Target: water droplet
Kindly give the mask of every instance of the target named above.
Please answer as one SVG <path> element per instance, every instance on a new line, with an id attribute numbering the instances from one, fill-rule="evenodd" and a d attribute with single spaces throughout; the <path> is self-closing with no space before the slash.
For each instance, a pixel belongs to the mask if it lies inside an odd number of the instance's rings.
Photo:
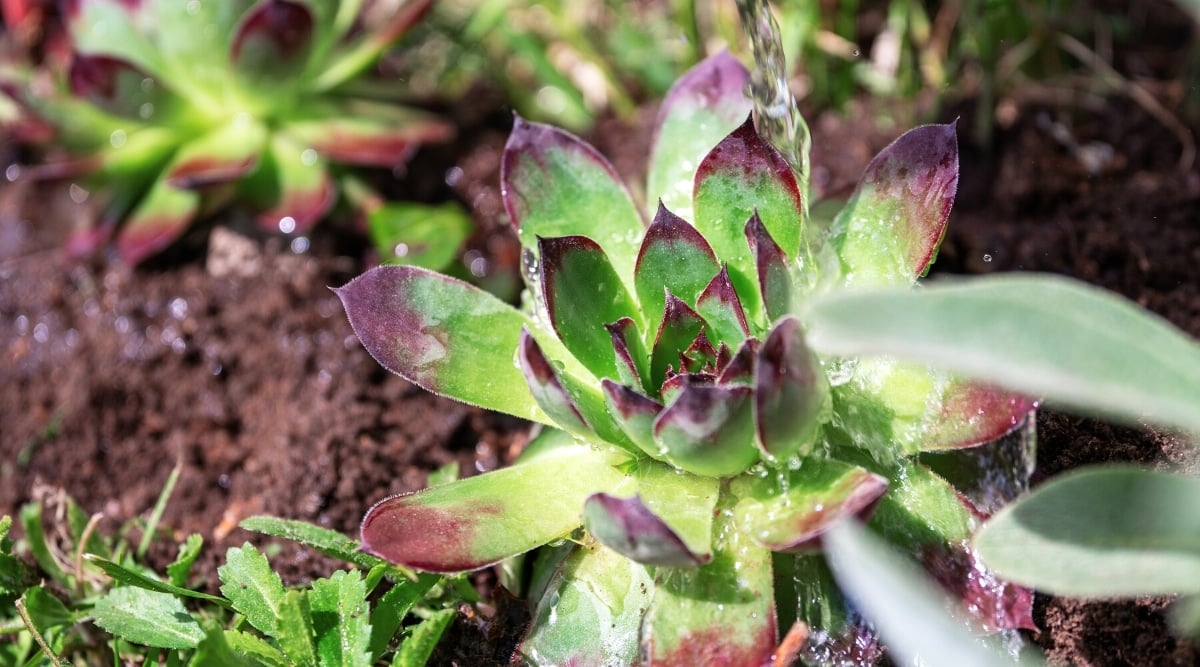
<path id="1" fill-rule="evenodd" d="M 14 182 L 20 178 L 22 171 L 22 169 L 20 165 L 14 163 L 7 166 L 5 173 L 5 178 L 10 182 Z"/>
<path id="2" fill-rule="evenodd" d="M 296 230 L 296 222 L 294 218 L 290 216 L 283 216 L 278 223 L 278 228 L 282 233 L 289 234 Z"/>
<path id="3" fill-rule="evenodd" d="M 455 166 L 449 169 L 445 172 L 444 181 L 449 187 L 455 187 L 461 180 L 464 174 L 463 170 L 459 167 Z"/>
<path id="4" fill-rule="evenodd" d="M 308 251 L 310 244 L 308 237 L 302 236 L 298 236 L 291 241 L 290 246 L 290 250 L 295 254 L 302 254 Z"/>
<path id="5" fill-rule="evenodd" d="M 140 83 L 140 87 L 143 92 L 149 93 L 154 89 L 155 85 L 155 81 L 149 77 L 145 77 Z"/>
<path id="6" fill-rule="evenodd" d="M 49 337 L 49 328 L 47 324 L 43 322 L 40 322 L 34 326 L 33 335 L 34 340 L 40 343 L 44 343 L 48 341 Z"/>
<path id="7" fill-rule="evenodd" d="M 182 319 L 187 315 L 188 309 L 188 303 L 183 297 L 175 297 L 169 304 L 168 308 L 172 316 L 176 319 Z"/>
<path id="8" fill-rule="evenodd" d="M 993 258 L 991 254 L 984 254 L 982 258 L 985 263 L 989 263 L 992 262 Z"/>
<path id="9" fill-rule="evenodd" d="M 860 57 L 861 53 L 859 49 L 855 48 L 854 50 L 853 48 L 851 55 L 856 58 Z"/>
<path id="10" fill-rule="evenodd" d="M 400 242 L 396 244 L 393 249 L 394 255 L 399 258 L 406 257 L 409 252 L 409 247 L 407 243 Z"/>
<path id="11" fill-rule="evenodd" d="M 470 262 L 469 269 L 473 276 L 478 277 L 483 277 L 487 274 L 488 264 L 487 259 L 481 256 L 475 258 Z"/>
<path id="12" fill-rule="evenodd" d="M 71 184 L 69 187 L 68 192 L 70 199 L 77 204 L 82 204 L 87 201 L 90 194 L 87 190 L 76 184 Z"/>
<path id="13" fill-rule="evenodd" d="M 302 151 L 300 158 L 301 163 L 306 166 L 311 166 L 317 163 L 318 157 L 317 151 L 311 148 L 307 148 Z"/>
<path id="14" fill-rule="evenodd" d="M 126 144 L 127 139 L 127 135 L 125 131 L 120 129 L 116 129 L 110 135 L 110 145 L 115 148 L 119 148 Z"/>
<path id="15" fill-rule="evenodd" d="M 187 13 L 193 16 L 199 14 L 202 8 L 202 3 L 198 0 L 189 0 L 186 4 L 185 8 Z"/>
<path id="16" fill-rule="evenodd" d="M 139 117 L 144 120 L 149 119 L 153 116 L 154 112 L 154 106 L 151 102 L 147 102 L 142 104 L 139 108 Z"/>

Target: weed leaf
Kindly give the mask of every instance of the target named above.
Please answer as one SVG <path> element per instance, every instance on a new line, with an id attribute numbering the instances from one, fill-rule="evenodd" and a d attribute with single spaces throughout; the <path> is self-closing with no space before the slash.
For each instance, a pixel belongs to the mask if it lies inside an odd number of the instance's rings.
<path id="1" fill-rule="evenodd" d="M 155 647 L 181 649 L 196 647 L 206 636 L 196 619 L 187 612 L 180 600 L 172 595 L 131 586 L 122 586 L 113 589 L 94 606 L 92 613 L 94 622 L 108 632 L 129 642 Z"/>
<path id="2" fill-rule="evenodd" d="M 218 568 L 218 573 L 223 583 L 220 590 L 232 603 L 234 609 L 245 616 L 251 625 L 266 634 L 275 636 L 279 625 L 285 592 L 279 575 L 272 571 L 266 558 L 247 542 L 241 547 L 230 548 L 226 555 L 226 564 Z"/>

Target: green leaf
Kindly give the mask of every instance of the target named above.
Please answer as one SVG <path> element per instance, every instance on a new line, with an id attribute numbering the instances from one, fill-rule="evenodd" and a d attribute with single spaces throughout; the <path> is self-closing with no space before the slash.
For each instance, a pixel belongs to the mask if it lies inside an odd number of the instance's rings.
<path id="1" fill-rule="evenodd" d="M 538 665 L 599 665 L 610 664 L 631 665 L 637 663 L 639 629 L 654 589 L 654 581 L 646 567 L 596 543 L 587 543 L 578 546 L 559 564 L 535 607 L 530 631 L 517 650 L 528 663 Z"/>
<path id="2" fill-rule="evenodd" d="M 278 626 L 274 636 L 290 664 L 302 667 L 315 667 L 320 663 L 314 643 L 315 635 L 308 596 L 304 590 L 287 590 L 280 603 L 279 608 Z"/>
<path id="3" fill-rule="evenodd" d="M 929 546 L 963 542 L 970 537 L 974 518 L 962 503 L 956 489 L 926 467 L 903 458 L 888 478 L 888 491 L 880 500 L 871 519 L 870 525 L 890 541 L 917 553 Z"/>
<path id="4" fill-rule="evenodd" d="M 464 282 L 415 267 L 387 266 L 370 270 L 336 291 L 355 331 L 364 346 L 382 366 L 429 391 L 472 404 L 548 424 L 553 424 L 537 405 L 527 389 L 524 376 L 513 362 L 523 327 L 535 331 L 535 324 L 525 315 L 491 295 Z M 559 346 L 546 350 L 552 356 Z M 546 347 L 547 340 L 538 339 Z"/>
<path id="5" fill-rule="evenodd" d="M 459 204 L 453 202 L 435 206 L 409 202 L 388 202 L 369 212 L 367 222 L 372 242 L 385 263 L 406 264 L 437 270 L 444 270 L 453 263 L 463 244 L 474 228 L 472 220 Z"/>
<path id="6" fill-rule="evenodd" d="M 171 585 L 179 587 L 186 587 L 192 566 L 198 557 L 203 545 L 203 537 L 196 532 L 187 537 L 185 542 L 180 547 L 179 553 L 173 563 L 167 566 L 167 571 Z"/>
<path id="7" fill-rule="evenodd" d="M 658 210 L 642 241 L 635 269 L 635 284 L 638 300 L 647 323 L 657 323 L 662 319 L 665 307 L 665 290 L 678 296 L 691 307 L 696 305 L 697 297 L 721 269 L 709 244 L 695 227 L 670 211 L 660 203 Z"/>
<path id="8" fill-rule="evenodd" d="M 644 223 L 630 195 L 610 163 L 592 147 L 570 133 L 516 117 L 513 129 L 506 145 L 501 168 L 502 197 L 511 222 L 518 231 L 523 248 L 537 248 L 537 237 L 587 236 L 601 247 L 627 288 L 632 288 L 637 249 L 644 231 Z"/>
<path id="9" fill-rule="evenodd" d="M 369 667 L 372 661 L 369 647 L 370 631 L 366 589 L 362 578 L 358 571 L 337 571 L 328 578 L 314 581 L 308 597 L 319 662 L 322 667 Z"/>
<path id="10" fill-rule="evenodd" d="M 117 250 L 122 262 L 129 266 L 135 266 L 168 246 L 184 233 L 199 210 L 200 197 L 197 192 L 176 187 L 161 178 L 153 184 L 121 226 L 115 241 Z"/>
<path id="11" fill-rule="evenodd" d="M 92 554 L 87 554 L 83 557 L 89 562 L 97 566 L 116 581 L 147 590 L 182 597 L 189 597 L 209 601 L 226 608 L 230 608 L 230 603 L 226 599 L 166 583 L 156 580 L 116 563 Z"/>
<path id="12" fill-rule="evenodd" d="M 584 499 L 596 492 L 618 493 L 632 484 L 614 466 L 615 460 L 589 446 L 575 445 L 550 451 L 526 463 L 425 490 L 389 498 L 372 507 L 361 524 L 364 549 L 390 561 L 427 571 L 447 573 L 478 569 L 562 537 L 579 527 Z"/>
<path id="13" fill-rule="evenodd" d="M 238 118 L 184 144 L 179 148 L 165 174 L 165 178 L 168 184 L 177 188 L 194 189 L 238 180 L 257 168 L 267 137 L 267 127 L 249 118 Z"/>
<path id="14" fill-rule="evenodd" d="M 326 160 L 302 142 L 279 131 L 270 136 L 267 152 L 259 169 L 243 181 L 242 186 L 248 198 L 263 209 L 257 216 L 258 225 L 267 230 L 288 233 L 304 233 L 325 216 L 336 200 L 337 190 L 329 171 Z"/>
<path id="15" fill-rule="evenodd" d="M 926 272 L 936 255 L 955 196 L 958 180 L 958 150 L 955 124 L 922 126 L 904 134 L 878 154 L 867 167 L 855 193 L 833 223 L 831 241 L 841 261 L 843 284 L 854 287 L 909 285 Z"/>
<path id="16" fill-rule="evenodd" d="M 809 345 L 820 353 L 845 356 L 889 355 L 987 381 L 1019 393 L 1039 396 L 1068 408 L 1133 423 L 1143 420 L 1200 433 L 1200 412 L 1195 408 L 1200 391 L 1200 346 L 1174 326 L 1118 296 L 1063 277 L 1013 274 L 993 276 L 911 290 L 829 293 L 813 304 L 805 315 Z"/>
<path id="17" fill-rule="evenodd" d="M 658 201 L 687 220 L 692 218 L 693 181 L 697 166 L 712 147 L 741 124 L 751 111 L 751 102 L 744 92 L 749 79 L 747 69 L 726 51 L 721 51 L 698 64 L 677 80 L 664 98 L 656 124 L 656 132 L 648 169 L 647 202 L 652 205 Z"/>
<path id="18" fill-rule="evenodd" d="M 234 609 L 246 617 L 250 624 L 265 634 L 273 636 L 281 629 L 281 616 L 285 592 L 279 575 L 272 570 L 266 557 L 246 542 L 242 547 L 232 547 L 226 551 L 226 563 L 217 569 L 222 582 L 221 591 L 230 601 Z"/>
<path id="19" fill-rule="evenodd" d="M 235 653 L 251 660 L 253 664 L 260 664 L 272 667 L 293 667 L 280 650 L 259 637 L 255 635 L 235 630 L 225 630 L 224 639 Z M 193 660 L 194 667 L 207 667 L 208 663 Z"/>
<path id="20" fill-rule="evenodd" d="M 74 625 L 77 621 L 76 614 L 71 611 L 55 596 L 43 586 L 34 586 L 25 590 L 21 597 L 24 603 L 26 610 L 38 631 L 43 633 L 47 630 L 58 627 Z"/>
<path id="21" fill-rule="evenodd" d="M 249 636 L 233 630 L 224 630 L 215 623 L 205 629 L 205 637 L 197 646 L 188 664 L 194 667 L 205 667 L 211 665 L 219 665 L 223 667 L 282 667 L 285 663 L 282 654 L 257 638 L 251 639 L 262 644 L 250 650 L 244 641 L 235 648 L 231 643 L 231 636 L 238 635 L 249 638 Z"/>
<path id="22" fill-rule="evenodd" d="M 139 24 L 147 19 L 147 8 L 142 2 L 136 5 L 118 0 L 87 0 L 73 3 L 66 13 L 66 24 L 71 36 L 71 46 L 81 54 L 113 56 L 130 61 L 149 74 L 161 80 L 164 64 L 156 47 L 139 28 Z"/>
<path id="23" fill-rule="evenodd" d="M 453 621 L 457 613 L 453 608 L 436 611 L 414 628 L 410 636 L 402 643 L 393 660 L 392 665 L 396 667 L 422 667 L 426 664 L 444 633 Z"/>
<path id="24" fill-rule="evenodd" d="M 71 580 L 61 568 L 51 552 L 46 540 L 42 520 L 43 507 L 41 503 L 32 502 L 23 506 L 20 510 L 20 518 L 25 536 L 25 540 L 32 556 L 40 569 L 55 581 L 67 587 L 71 587 Z"/>
<path id="25" fill-rule="evenodd" d="M 643 660 L 651 664 L 676 665 L 726 664 L 733 665 L 767 665 L 777 643 L 771 552 L 752 543 L 724 512 L 717 512 L 714 529 L 716 536 L 713 561 L 698 568 L 657 568 L 653 600 L 646 614 L 642 629 Z"/>
<path id="26" fill-rule="evenodd" d="M 986 564 L 1004 577 L 1056 595 L 1100 597 L 1200 593 L 1200 488 L 1200 479 L 1176 474 L 1148 471 L 1126 466 L 1104 466 L 1075 471 L 1051 481 L 995 515 L 977 534 L 973 543 Z"/>
<path id="27" fill-rule="evenodd" d="M 129 586 L 115 587 L 93 607 L 92 618 L 97 625 L 116 636 L 133 643 L 156 647 L 182 649 L 196 647 L 205 637 L 205 633 L 196 620 L 187 611 L 180 600 L 172 595 Z"/>
<path id="28" fill-rule="evenodd" d="M 359 542 L 337 531 L 321 527 L 308 522 L 261 515 L 247 518 L 239 523 L 240 528 L 293 541 L 318 551 L 323 554 L 368 570 L 384 562 L 361 551 Z M 405 577 L 412 577 L 411 573 L 405 570 L 398 573 Z"/>
<path id="29" fill-rule="evenodd" d="M 372 660 L 377 660 L 387 649 L 390 642 L 401 626 L 404 619 L 415 604 L 426 595 L 433 586 L 442 581 L 442 577 L 427 573 L 421 573 L 416 581 L 401 580 L 385 592 L 376 602 L 370 617 L 370 632 L 369 647 Z"/>
<path id="30" fill-rule="evenodd" d="M 1012 666 L 1012 659 L 987 649 L 981 641 L 968 632 L 963 622 L 951 614 L 947 600 L 914 564 L 907 562 L 852 521 L 841 521 L 828 531 L 825 540 L 828 561 L 840 585 L 868 619 L 872 621 L 887 644 L 890 654 L 900 663 L 928 665 L 932 667 L 958 667 L 962 665 L 995 666 Z"/>

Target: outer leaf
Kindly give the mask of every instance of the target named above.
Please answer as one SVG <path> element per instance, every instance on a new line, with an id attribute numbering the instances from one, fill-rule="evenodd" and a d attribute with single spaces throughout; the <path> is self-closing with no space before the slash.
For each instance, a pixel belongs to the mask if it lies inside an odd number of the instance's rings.
<path id="1" fill-rule="evenodd" d="M 272 570 L 266 557 L 246 542 L 242 547 L 232 547 L 226 551 L 226 563 L 217 569 L 222 582 L 221 591 L 237 611 L 247 618 L 250 624 L 267 635 L 276 636 L 279 631 L 285 594 L 279 575 Z"/>
<path id="2" fill-rule="evenodd" d="M 766 229 L 788 257 L 798 257 L 802 235 L 802 210 L 801 195 L 794 172 L 780 153 L 756 133 L 751 119 L 747 117 L 744 123 L 713 148 L 697 168 L 695 184 L 695 224 L 713 246 L 719 259 L 728 263 L 736 286 L 738 274 L 747 278 L 755 275 L 754 258 L 750 255 L 742 234 L 745 221 L 757 210 Z M 739 289 L 739 295 L 748 296 Z"/>
<path id="3" fill-rule="evenodd" d="M 1001 275 L 913 290 L 828 294 L 812 306 L 806 316 L 809 344 L 818 352 L 835 355 L 891 355 L 989 381 L 1018 393 L 1043 397 L 1067 407 L 1131 422 L 1144 418 L 1152 422 L 1200 432 L 1200 412 L 1195 409 L 1196 396 L 1200 396 L 1200 346 L 1163 320 L 1114 295 L 1073 280 L 1053 276 Z"/>
<path id="4" fill-rule="evenodd" d="M 803 461 L 797 470 L 779 470 L 777 476 L 737 478 L 735 491 L 742 499 L 734 508 L 734 520 L 740 529 L 758 544 L 774 551 L 810 551 L 820 547 L 820 539 L 835 521 L 848 516 L 869 517 L 879 499 L 887 491 L 887 480 L 862 468 L 830 459 L 811 459 Z"/>
<path id="5" fill-rule="evenodd" d="M 643 665 L 767 665 L 777 642 L 771 559 L 770 552 L 749 542 L 748 537 L 734 529 L 724 512 L 717 512 L 714 531 L 717 535 L 713 561 L 699 568 L 661 568 L 657 571 L 654 599 L 643 623 Z"/>
<path id="6" fill-rule="evenodd" d="M 369 644 L 372 661 L 377 660 L 386 651 L 391 640 L 412 608 L 433 586 L 442 581 L 441 577 L 423 572 L 415 581 L 406 579 L 399 581 L 378 598 L 370 617 L 370 637 Z"/>
<path id="7" fill-rule="evenodd" d="M 268 158 L 258 172 L 252 176 L 246 186 L 262 200 L 263 211 L 256 216 L 261 227 L 275 231 L 303 233 L 323 218 L 333 205 L 337 194 L 325 160 L 298 141 L 281 132 L 274 132 L 270 138 Z"/>
<path id="8" fill-rule="evenodd" d="M 388 19 L 357 41 L 355 47 L 343 53 L 323 72 L 318 76 L 314 84 L 316 89 L 324 91 L 335 88 L 378 60 L 387 48 L 400 38 L 429 11 L 433 4 L 433 0 L 406 0 L 392 13 Z M 330 32 L 330 37 L 335 37 L 337 33 L 346 30 L 357 13 L 358 2 L 342 2 L 334 23 L 335 30 Z"/>
<path id="9" fill-rule="evenodd" d="M 232 121 L 183 145 L 177 153 L 165 175 L 167 182 L 174 187 L 188 189 L 237 180 L 256 168 L 267 137 L 267 128 L 253 120 L 247 118 Z"/>
<path id="10" fill-rule="evenodd" d="M 620 498 L 603 493 L 598 493 L 588 498 L 584 506 L 583 519 L 588 532 L 602 544 L 635 561 L 646 565 L 684 567 L 703 564 L 710 559 L 710 555 L 693 553 L 673 529 L 645 505 L 640 497 Z"/>
<path id="11" fill-rule="evenodd" d="M 272 86 L 292 79 L 302 72 L 313 49 L 316 30 L 313 11 L 306 4 L 284 0 L 268 0 L 255 6 L 243 16 L 232 38 L 230 57 L 234 69 L 239 76 L 257 86 Z"/>
<path id="12" fill-rule="evenodd" d="M 1013 665 L 1012 660 L 989 651 L 947 612 L 946 605 L 936 589 L 928 583 L 917 569 L 893 553 L 879 540 L 849 521 L 843 521 L 829 531 L 826 540 L 830 566 L 841 585 L 883 636 L 892 654 L 902 663 L 952 667 L 963 665 L 996 666 Z"/>
<path id="13" fill-rule="evenodd" d="M 693 553 L 702 554 L 705 562 L 709 560 L 713 546 L 713 521 L 720 490 L 720 483 L 717 479 L 689 474 L 669 466 L 644 461 L 639 463 L 636 474 L 639 495 L 647 508 L 668 523 Z"/>
<path id="14" fill-rule="evenodd" d="M 384 367 L 427 390 L 487 408 L 546 423 L 551 423 L 525 388 L 525 379 L 512 360 L 523 328 L 533 324 L 525 315 L 485 292 L 461 281 L 415 267 L 391 266 L 374 268 L 336 291 L 356 333 L 372 356 Z"/>
<path id="15" fill-rule="evenodd" d="M 626 317 L 604 326 L 610 335 L 616 360 L 617 378 L 622 384 L 647 391 L 646 384 L 650 377 L 650 357 L 634 319 Z"/>
<path id="16" fill-rule="evenodd" d="M 123 58 L 104 55 L 77 54 L 72 60 L 67 76 L 71 94 L 96 105 L 100 109 L 124 120 L 125 129 L 129 129 L 133 120 L 145 118 L 142 109 L 156 110 L 161 114 L 168 101 L 167 95 L 144 70 Z M 69 113 L 70 105 L 47 100 L 34 103 L 34 107 L 39 109 L 46 104 L 59 108 L 47 115 L 54 121 L 59 114 Z M 146 86 L 144 81 L 149 81 L 154 85 Z M 63 118 L 67 124 L 73 121 Z"/>
<path id="17" fill-rule="evenodd" d="M 712 147 L 742 123 L 751 110 L 751 102 L 744 92 L 750 78 L 745 67 L 724 49 L 702 61 L 676 81 L 664 99 L 657 118 L 655 136 L 648 169 L 647 201 L 661 201 L 666 207 L 690 219 L 694 176 L 697 166 Z"/>
<path id="18" fill-rule="evenodd" d="M 956 123 L 945 125 L 926 125 L 907 132 L 879 153 L 867 167 L 854 195 L 833 223 L 832 242 L 841 260 L 844 284 L 853 286 L 909 285 L 926 272 L 936 255 L 955 196 L 958 180 L 958 157 Z"/>
<path id="19" fill-rule="evenodd" d="M 336 559 L 356 565 L 364 569 L 370 569 L 382 563 L 382 560 L 361 552 L 359 542 L 346 536 L 339 532 L 318 526 L 304 521 L 284 519 L 270 516 L 252 516 L 241 521 L 238 525 L 243 529 L 293 541 Z"/>
<path id="20" fill-rule="evenodd" d="M 368 229 L 374 246 L 379 250 L 382 262 L 415 265 L 435 270 L 444 270 L 451 265 L 459 254 L 465 241 L 475 228 L 470 216 L 461 205 L 451 202 L 440 205 L 429 205 L 410 202 L 387 202 L 370 211 L 367 216 Z"/>
<path id="21" fill-rule="evenodd" d="M 1016 429 L 1037 406 L 1038 402 L 1030 398 L 1010 393 L 983 383 L 955 377 L 950 379 L 941 399 L 941 413 L 928 419 L 920 443 L 921 451 L 931 451 L 971 447 L 995 440 Z"/>
<path id="22" fill-rule="evenodd" d="M 96 603 L 91 612 L 94 623 L 112 634 L 130 642 L 156 647 L 180 649 L 194 648 L 206 637 L 197 620 L 187 612 L 180 600 L 172 595 L 131 587 L 115 587 Z"/>
<path id="23" fill-rule="evenodd" d="M 453 137 L 453 130 L 447 123 L 436 116 L 405 108 L 355 100 L 336 107 L 325 107 L 310 103 L 304 115 L 287 123 L 285 132 L 299 143 L 316 151 L 331 162 L 356 165 L 392 168 L 407 162 L 421 144 L 444 142 Z"/>
<path id="24" fill-rule="evenodd" d="M 527 329 L 522 329 L 518 351 L 518 360 L 531 394 L 538 405 L 560 428 L 578 435 L 592 435 L 592 429 L 559 378 L 555 368 L 545 356 Z"/>
<path id="25" fill-rule="evenodd" d="M 654 581 L 645 567 L 599 544 L 586 543 L 579 546 L 557 567 L 533 613 L 534 620 L 529 634 L 520 645 L 519 652 L 531 665 L 574 665 L 633 664 L 637 661 L 639 628 L 653 592 Z"/>
<path id="26" fill-rule="evenodd" d="M 139 2 L 133 3 L 122 0 L 71 0 L 64 4 L 63 11 L 74 49 L 81 54 L 114 56 L 128 61 L 160 80 L 163 73 L 163 65 L 160 54 L 140 27 L 148 21 L 146 3 Z"/>
<path id="27" fill-rule="evenodd" d="M 634 278 L 638 300 L 646 322 L 658 322 L 662 317 L 665 306 L 665 290 L 680 296 L 687 304 L 694 304 L 696 297 L 713 278 L 720 268 L 712 249 L 696 228 L 670 211 L 660 201 L 657 213 L 642 242 L 638 255 Z"/>
<path id="28" fill-rule="evenodd" d="M 605 378 L 601 384 L 608 410 L 616 422 L 629 439 L 648 455 L 661 460 L 665 457 L 666 453 L 660 449 L 654 440 L 653 431 L 654 420 L 663 408 L 662 404 L 626 386 Z"/>
<path id="29" fill-rule="evenodd" d="M 555 331 L 565 347 L 590 371 L 598 378 L 614 378 L 619 376 L 610 333 L 603 327 L 624 317 L 637 316 L 637 308 L 603 249 L 589 238 L 581 235 L 552 238 L 538 238 L 538 247 L 541 258 L 541 283 L 546 309 Z"/>
<path id="30" fill-rule="evenodd" d="M 291 667 L 295 663 L 290 663 L 281 650 L 254 634 L 233 630 L 224 630 L 224 640 L 235 653 L 252 661 L 251 664 L 258 665 L 267 665 L 271 667 Z M 203 656 L 204 641 L 198 649 L 198 655 Z M 206 664 L 197 660 L 196 665 Z"/>
<path id="31" fill-rule="evenodd" d="M 829 396 L 825 374 L 817 358 L 806 345 L 802 328 L 798 318 L 788 316 L 777 323 L 759 348 L 755 368 L 755 421 L 760 446 L 766 459 L 784 459 L 798 452 L 806 456 L 815 442 L 829 408 Z"/>
<path id="32" fill-rule="evenodd" d="M 610 163 L 592 147 L 573 135 L 550 126 L 528 122 L 516 116 L 513 130 L 507 142 L 501 168 L 502 195 L 508 215 L 526 249 L 537 247 L 537 237 L 588 236 L 602 248 L 627 287 L 633 287 L 634 266 L 638 245 L 644 230 L 644 223 L 630 195 Z"/>
<path id="33" fill-rule="evenodd" d="M 628 485 L 625 476 L 612 467 L 605 457 L 588 447 L 574 446 L 549 452 L 527 463 L 413 493 L 389 498 L 374 506 L 363 519 L 362 538 L 365 550 L 393 562 L 428 571 L 448 573 L 478 569 L 562 537 L 580 525 L 584 499 L 596 492 L 616 493 Z"/>
<path id="34" fill-rule="evenodd" d="M 135 266 L 150 256 L 164 249 L 187 229 L 197 212 L 199 203 L 199 195 L 195 192 L 177 188 L 160 179 L 153 186 L 125 221 L 116 238 L 116 247 L 121 260 L 129 266 Z"/>
<path id="35" fill-rule="evenodd" d="M 445 631 L 455 618 L 457 611 L 453 609 L 444 609 L 433 613 L 414 628 L 411 635 L 403 642 L 392 663 L 393 667 L 424 667 L 429 659 Z"/>
<path id="36" fill-rule="evenodd" d="M 1141 470 L 1126 466 L 1103 466 L 1074 471 L 1044 485 L 994 516 L 976 535 L 974 543 L 985 563 L 1005 577 L 1053 594 L 1098 597 L 1200 593 L 1200 510 L 1200 479 L 1176 474 Z"/>
<path id="37" fill-rule="evenodd" d="M 190 597 L 204 600 L 226 608 L 230 608 L 230 603 L 226 599 L 174 585 L 165 583 L 147 576 L 114 562 L 89 553 L 84 556 L 85 560 L 95 565 L 116 581 L 129 585 L 148 590 L 167 594 L 179 597 Z"/>
<path id="38" fill-rule="evenodd" d="M 684 388 L 675 401 L 658 416 L 654 424 L 654 437 L 671 463 L 694 474 L 718 477 L 730 476 L 742 472 L 758 460 L 758 451 L 753 444 L 753 392 L 749 388 L 737 386 L 690 385 Z"/>
<path id="39" fill-rule="evenodd" d="M 372 658 L 369 648 L 370 632 L 366 587 L 358 571 L 336 571 L 327 579 L 319 579 L 313 582 L 309 600 L 319 662 L 324 667 L 355 667 L 371 664 Z"/>

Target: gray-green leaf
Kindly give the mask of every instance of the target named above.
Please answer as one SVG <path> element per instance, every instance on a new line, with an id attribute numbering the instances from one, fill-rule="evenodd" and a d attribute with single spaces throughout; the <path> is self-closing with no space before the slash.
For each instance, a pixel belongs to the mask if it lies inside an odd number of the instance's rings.
<path id="1" fill-rule="evenodd" d="M 113 589 L 95 605 L 92 612 L 94 623 L 110 633 L 132 643 L 164 648 L 184 649 L 196 647 L 206 636 L 196 619 L 187 612 L 180 600 L 172 595 L 129 586 L 121 586 Z"/>

